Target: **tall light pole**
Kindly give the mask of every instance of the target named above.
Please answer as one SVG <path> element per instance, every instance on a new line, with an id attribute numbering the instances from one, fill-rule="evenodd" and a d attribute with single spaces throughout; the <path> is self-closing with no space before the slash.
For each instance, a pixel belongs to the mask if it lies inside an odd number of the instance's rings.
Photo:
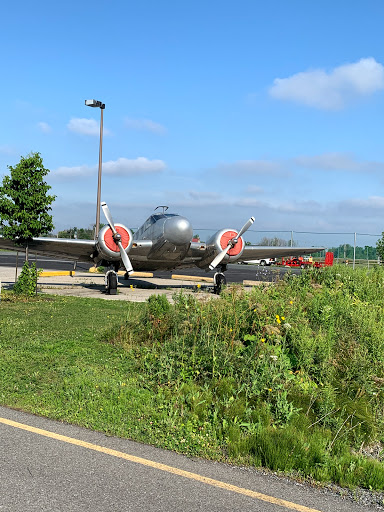
<path id="1" fill-rule="evenodd" d="M 99 107 L 101 111 L 100 130 L 99 156 L 98 175 L 97 199 L 96 214 L 95 239 L 97 239 L 99 233 L 100 223 L 100 216 L 101 194 L 101 187 L 102 165 L 102 151 L 103 129 L 103 111 L 105 108 L 105 104 L 99 101 L 93 99 L 91 100 L 85 100 L 85 105 L 92 107 Z"/>

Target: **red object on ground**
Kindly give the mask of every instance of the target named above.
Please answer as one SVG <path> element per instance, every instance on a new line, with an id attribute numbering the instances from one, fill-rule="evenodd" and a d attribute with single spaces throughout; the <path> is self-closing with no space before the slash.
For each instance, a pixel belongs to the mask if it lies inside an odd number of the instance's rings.
<path id="1" fill-rule="evenodd" d="M 314 266 L 317 268 L 328 266 L 332 266 L 333 264 L 334 258 L 334 254 L 331 252 L 327 252 L 325 256 L 325 259 L 323 263 L 318 262 L 314 262 Z"/>
<path id="2" fill-rule="evenodd" d="M 324 262 L 318 262 L 316 261 L 312 263 L 308 261 L 304 261 L 301 257 L 294 257 L 286 259 L 282 258 L 282 261 L 280 265 L 292 267 L 298 267 L 303 268 L 312 267 L 319 268 L 327 266 L 332 266 L 334 259 L 334 254 L 331 252 L 327 252 L 325 256 Z"/>

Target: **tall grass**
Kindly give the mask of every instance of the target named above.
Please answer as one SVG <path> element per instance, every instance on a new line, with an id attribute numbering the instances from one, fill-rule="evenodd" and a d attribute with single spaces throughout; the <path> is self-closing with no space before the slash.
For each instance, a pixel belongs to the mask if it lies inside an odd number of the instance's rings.
<path id="1" fill-rule="evenodd" d="M 27 298 L 3 293 L 0 306 L 0 403 L 193 455 L 266 467 L 319 481 L 384 490 L 384 469 L 381 459 L 384 440 L 384 315 L 383 307 L 384 269 L 378 266 L 370 269 L 337 266 L 329 269 L 309 270 L 271 285 L 261 285 L 248 292 L 239 286 L 230 287 L 216 300 L 202 300 L 199 295 L 176 294 L 172 306 L 163 295 L 153 296 L 144 304 L 74 298 Z"/>
<path id="2" fill-rule="evenodd" d="M 247 293 L 240 287 L 230 287 L 219 299 L 206 302 L 181 294 L 174 296 L 174 305 L 170 305 L 164 296 L 152 296 L 141 312 L 141 318 L 133 323 L 128 320 L 113 337 L 113 343 L 122 346 L 132 355 L 135 371 L 144 388 L 160 396 L 160 402 L 169 404 L 162 420 L 164 429 L 182 426 L 184 449 L 204 454 L 204 448 L 194 444 L 195 433 L 207 430 L 225 457 L 285 471 L 294 471 L 317 480 L 384 489 L 384 469 L 380 462 L 363 456 L 366 447 L 384 441 L 383 389 L 384 383 L 384 325 L 383 304 L 384 270 L 379 267 L 352 270 L 344 266 L 304 272 L 299 277 L 292 275 L 272 286 L 260 286 Z"/>

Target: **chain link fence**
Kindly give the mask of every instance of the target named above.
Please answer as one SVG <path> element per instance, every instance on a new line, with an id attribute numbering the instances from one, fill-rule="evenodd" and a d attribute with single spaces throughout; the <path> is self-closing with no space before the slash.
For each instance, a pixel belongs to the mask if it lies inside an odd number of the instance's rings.
<path id="1" fill-rule="evenodd" d="M 335 254 L 335 263 L 350 263 L 354 265 L 357 263 L 372 264 L 379 262 L 376 252 L 376 242 L 381 238 L 382 234 L 372 234 L 352 232 L 333 232 L 327 233 L 300 231 L 260 231 L 249 229 L 244 236 L 245 242 L 253 245 L 274 246 L 311 247 L 324 247 L 325 251 L 330 250 Z M 194 236 L 199 238 L 203 242 L 207 241 L 218 229 L 194 229 Z"/>

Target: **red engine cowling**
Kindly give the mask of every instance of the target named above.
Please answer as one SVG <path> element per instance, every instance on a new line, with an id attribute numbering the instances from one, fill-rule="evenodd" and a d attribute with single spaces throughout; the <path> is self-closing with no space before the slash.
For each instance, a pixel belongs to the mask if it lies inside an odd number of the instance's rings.
<path id="1" fill-rule="evenodd" d="M 237 231 L 230 229 L 224 229 L 214 234 L 207 243 L 207 247 L 210 253 L 213 253 L 213 258 L 220 252 L 227 247 L 229 241 L 237 236 Z M 222 263 L 227 263 L 235 261 L 240 257 L 243 252 L 245 243 L 242 237 L 240 237 L 234 247 L 229 250 L 227 254 L 224 258 Z"/>
<path id="2" fill-rule="evenodd" d="M 107 225 L 100 229 L 99 234 L 98 240 L 97 247 L 99 253 L 104 259 L 108 261 L 113 260 L 117 260 L 121 259 L 119 247 L 113 239 L 113 234 L 111 228 Z M 122 224 L 115 223 L 115 227 L 116 231 L 120 234 L 121 238 L 121 242 L 126 252 L 128 253 L 132 245 L 133 239 L 133 235 L 131 230 Z"/>

